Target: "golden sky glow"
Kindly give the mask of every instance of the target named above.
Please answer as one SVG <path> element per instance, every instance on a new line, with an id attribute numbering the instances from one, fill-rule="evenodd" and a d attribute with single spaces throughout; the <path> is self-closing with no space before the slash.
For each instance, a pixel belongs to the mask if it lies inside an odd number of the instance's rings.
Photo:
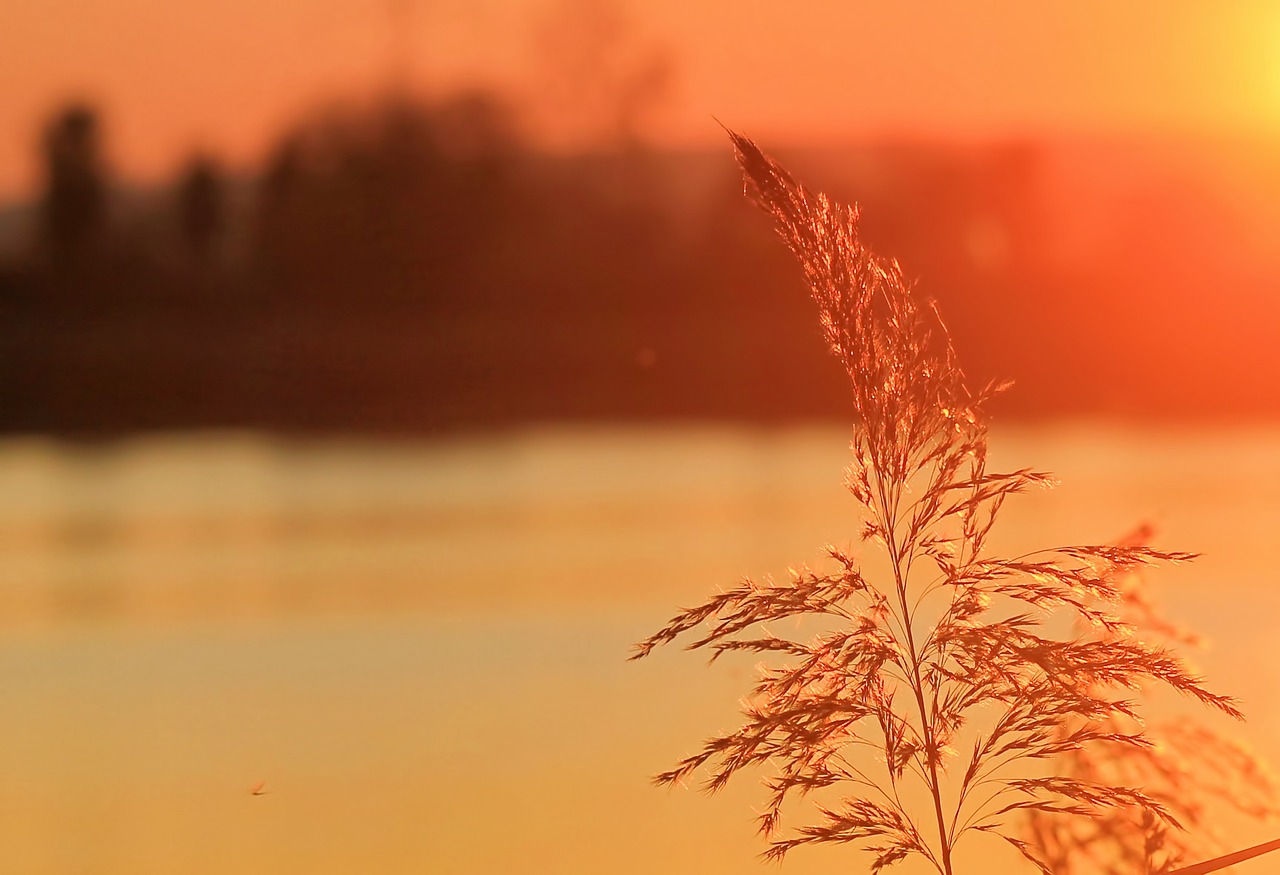
<path id="1" fill-rule="evenodd" d="M 666 46 L 673 62 L 675 90 L 652 128 L 660 142 L 697 142 L 719 137 L 711 116 L 772 139 L 832 138 L 877 131 L 973 135 L 1051 130 L 1098 132 L 1270 132 L 1280 127 L 1280 6 L 1264 0 L 1230 2 L 1077 0 L 1054 4 L 1004 0 L 795 3 L 784 15 L 773 0 L 620 0 L 633 46 Z M 33 145 L 41 121 L 58 102 L 82 94 L 104 107 L 113 166 L 130 177 L 164 176 L 191 149 L 204 146 L 233 161 L 252 161 L 283 121 L 327 96 L 364 94 L 388 81 L 398 43 L 411 54 L 414 85 L 441 90 L 463 81 L 491 81 L 528 93 L 538 81 L 527 74 L 540 63 L 533 34 L 560 9 L 586 0 L 231 0 L 185 4 L 164 0 L 8 0 L 0 6 L 0 198 L 26 192 L 34 179 Z M 391 23 L 399 3 L 399 37 Z"/>

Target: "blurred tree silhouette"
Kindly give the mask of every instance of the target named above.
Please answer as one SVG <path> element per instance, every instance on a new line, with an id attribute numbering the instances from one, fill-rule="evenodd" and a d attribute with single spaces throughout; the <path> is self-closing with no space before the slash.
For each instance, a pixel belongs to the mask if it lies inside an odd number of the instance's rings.
<path id="1" fill-rule="evenodd" d="M 396 98 L 364 113 L 332 112 L 303 124 L 282 138 L 263 177 L 254 232 L 254 249 L 268 284 L 285 297 L 304 296 L 344 302 L 357 293 L 363 301 L 425 301 L 440 297 L 448 285 L 464 282 L 469 269 L 491 238 L 500 233 L 511 181 L 508 165 L 517 145 L 512 118 L 504 106 L 485 94 L 466 94 L 435 105 L 421 106 Z"/>
<path id="2" fill-rule="evenodd" d="M 40 142 L 46 181 L 36 210 L 0 213 L 0 235 L 14 242 L 0 269 L 0 337 L 15 394 L 0 409 L 0 428 L 47 429 L 177 427 L 199 423 L 264 427 L 410 430 L 480 426 L 544 419 L 708 415 L 748 420 L 824 416 L 842 409 L 843 378 L 823 355 L 804 299 L 767 291 L 793 282 L 790 263 L 740 201 L 741 181 L 713 155 L 650 149 L 644 136 L 669 93 L 671 70 L 659 45 L 630 29 L 615 0 L 556 0 L 536 45 L 530 94 L 448 93 L 427 99 L 396 86 L 374 99 L 315 112 L 282 130 L 266 163 L 239 176 L 196 154 L 165 190 L 115 186 L 105 168 L 101 119 L 87 104 L 68 105 L 50 117 Z M 1017 371 L 1028 391 L 1017 396 L 1024 412 L 1074 413 L 1105 403 L 1140 410 L 1280 410 L 1280 394 L 1247 354 L 1271 348 L 1267 316 L 1218 307 L 1214 332 L 1242 338 L 1209 380 L 1196 373 L 1171 383 L 1169 348 L 1189 336 L 1173 316 L 1141 317 L 1133 303 L 1155 301 L 1172 276 L 1139 295 L 1130 291 L 1151 264 L 1150 254 L 1119 270 L 1116 255 L 1094 270 L 1062 274 L 1044 248 L 1046 151 L 1034 143 L 963 144 L 894 140 L 786 155 L 798 170 L 834 176 L 833 195 L 866 204 L 868 243 L 900 254 L 955 314 L 952 332 L 977 378 Z M 1080 336 L 1130 348 L 1136 370 L 1117 377 L 1108 357 L 1094 357 L 1067 375 L 1052 366 Z M 563 123 L 563 149 L 545 149 L 529 136 L 540 122 Z M 1074 326 L 1045 336 L 1010 326 Z"/>
<path id="3" fill-rule="evenodd" d="M 49 255 L 59 264 L 81 258 L 103 236 L 106 214 L 106 185 L 101 154 L 98 116 L 95 110 L 85 104 L 75 104 L 61 111 L 47 127 L 42 141 L 46 180 L 41 209 L 41 240 Z"/>
<path id="4" fill-rule="evenodd" d="M 179 178 L 176 195 L 179 229 L 187 256 L 200 264 L 207 264 L 216 259 L 218 246 L 227 224 L 224 181 L 221 170 L 213 159 L 203 154 L 191 159 Z"/>
<path id="5" fill-rule="evenodd" d="M 163 197 L 138 189 L 111 200 L 111 228 L 98 119 L 90 109 L 72 106 L 50 125 L 44 145 L 50 180 L 41 216 L 40 260 L 10 279 L 7 295 L 24 313 L 0 327 L 22 394 L 6 409 L 8 428 L 128 429 L 201 423 L 275 428 L 404 430 L 498 424 L 530 419 L 699 415 L 757 418 L 818 415 L 838 407 L 844 386 L 812 340 L 812 321 L 802 299 L 763 293 L 789 276 L 790 266 L 739 206 L 738 183 L 700 155 L 661 154 L 643 146 L 644 119 L 662 95 L 659 53 L 632 35 L 607 0 L 573 0 L 558 13 L 572 25 L 545 47 L 553 68 L 592 77 L 575 151 L 541 151 L 526 136 L 516 109 L 499 95 L 475 90 L 423 100 L 395 88 L 376 101 L 318 111 L 283 131 L 248 196 L 209 156 L 192 156 Z M 979 206 L 964 194 L 982 168 L 959 159 L 947 163 L 908 201 L 956 204 L 945 226 L 957 240 Z M 931 245 L 915 238 L 888 241 L 906 253 Z M 965 265 L 950 254 L 935 263 L 953 274 Z M 920 158 L 898 174 L 914 179 Z"/>

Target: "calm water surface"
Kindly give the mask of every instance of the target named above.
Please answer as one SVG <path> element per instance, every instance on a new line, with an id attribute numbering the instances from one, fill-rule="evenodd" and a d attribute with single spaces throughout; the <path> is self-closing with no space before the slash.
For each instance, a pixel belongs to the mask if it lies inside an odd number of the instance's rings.
<path id="1" fill-rule="evenodd" d="M 0 870 L 28 873 L 713 873 L 777 871 L 755 862 L 750 782 L 715 799 L 649 788 L 646 778 L 731 721 L 750 674 L 747 664 L 704 669 L 705 659 L 675 651 L 638 664 L 624 662 L 630 644 L 715 587 L 815 559 L 822 543 L 848 541 L 858 531 L 855 510 L 839 486 L 848 435 L 841 430 L 545 430 L 463 441 L 415 443 L 285 442 L 249 435 L 172 436 L 89 448 L 35 440 L 0 443 Z M 997 430 L 992 441 L 996 464 L 1053 469 L 1064 485 L 1010 505 L 995 546 L 1009 550 L 1114 539 L 1144 520 L 1157 525 L 1160 545 L 1205 553 L 1194 566 L 1157 572 L 1166 604 L 1213 641 L 1195 660 L 1222 688 L 1245 697 L 1251 718 L 1244 735 L 1280 763 L 1280 668 L 1271 654 L 1280 607 L 1273 556 L 1280 521 L 1280 427 L 1177 431 L 1077 425 Z M 795 875 L 861 866 L 856 855 L 797 853 L 785 869 Z M 975 871 L 1003 871 L 1003 851 L 984 845 L 971 850 Z M 1241 844 L 1272 837 L 1256 827 L 1237 834 Z"/>

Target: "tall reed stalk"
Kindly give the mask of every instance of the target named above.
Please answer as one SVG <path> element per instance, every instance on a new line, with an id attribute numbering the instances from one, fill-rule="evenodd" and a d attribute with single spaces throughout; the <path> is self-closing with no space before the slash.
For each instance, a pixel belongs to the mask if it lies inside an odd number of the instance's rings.
<path id="1" fill-rule="evenodd" d="M 917 299 L 898 264 L 869 252 L 858 235 L 858 212 L 804 188 L 748 139 L 730 132 L 749 190 L 802 265 L 828 345 L 850 376 L 855 421 L 846 486 L 863 511 L 862 554 L 829 546 L 825 570 L 797 569 L 785 581 L 749 580 L 677 615 L 636 647 L 635 659 L 679 638 L 715 657 L 736 651 L 763 654 L 760 677 L 743 705 L 743 726 L 713 738 L 654 781 L 669 786 L 703 771 L 708 792 L 718 790 L 741 770 L 766 765 L 767 804 L 758 819 L 770 858 L 779 860 L 801 844 L 852 843 L 872 853 L 872 872 L 913 856 L 925 859 L 942 875 L 956 875 L 956 846 L 977 833 L 1001 837 L 1046 875 L 1054 873 L 1041 848 L 1020 829 L 1022 815 L 1097 817 L 1121 811 L 1162 829 L 1181 826 L 1172 807 L 1135 785 L 1053 767 L 1066 756 L 1093 749 L 1145 753 L 1154 748 L 1139 719 L 1137 693 L 1147 683 L 1157 683 L 1238 719 L 1235 700 L 1209 691 L 1172 650 L 1136 636 L 1122 581 L 1145 565 L 1191 560 L 1192 554 L 1158 551 L 1142 542 L 1056 547 L 1005 559 L 990 554 L 986 542 L 1007 498 L 1051 483 L 1047 474 L 1027 469 L 1003 473 L 988 471 L 984 404 L 1001 386 L 970 392 L 936 310 Z M 1073 633 L 1062 616 L 1073 617 L 1098 634 Z"/>

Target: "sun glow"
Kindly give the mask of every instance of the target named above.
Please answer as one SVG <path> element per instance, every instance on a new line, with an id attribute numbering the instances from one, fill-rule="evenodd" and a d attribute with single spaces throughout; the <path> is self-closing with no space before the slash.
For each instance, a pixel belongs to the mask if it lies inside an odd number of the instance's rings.
<path id="1" fill-rule="evenodd" d="M 618 8 L 624 52 L 653 47 L 668 63 L 670 101 L 648 131 L 662 143 L 713 142 L 719 135 L 711 114 L 773 139 L 841 138 L 864 133 L 971 134 L 1187 132 L 1199 134 L 1280 132 L 1280 11 L 1264 0 L 1214 4 L 1180 1 L 1117 4 L 1102 0 L 1047 5 L 998 0 L 942 5 L 913 0 L 892 4 L 801 4 L 780 18 L 771 4 L 609 0 L 484 0 L 441 6 L 423 3 L 412 18 L 413 38 L 391 39 L 387 4 L 358 4 L 337 0 L 286 0 L 266 6 L 246 0 L 179 6 L 147 0 L 68 1 L 75 12 L 56 16 L 47 3 L 20 1 L 0 5 L 0 81 L 15 83 L 0 103 L 0 130 L 19 133 L 0 140 L 0 199 L 31 187 L 36 174 L 28 152 L 41 123 L 60 102 L 81 94 L 100 103 L 110 116 L 115 166 L 133 178 L 163 175 L 193 146 L 212 149 L 229 158 L 251 158 L 298 112 L 320 100 L 384 88 L 393 69 L 408 70 L 415 88 L 438 91 L 464 83 L 488 83 L 515 93 L 546 58 L 536 36 L 557 13 L 577 2 Z"/>

